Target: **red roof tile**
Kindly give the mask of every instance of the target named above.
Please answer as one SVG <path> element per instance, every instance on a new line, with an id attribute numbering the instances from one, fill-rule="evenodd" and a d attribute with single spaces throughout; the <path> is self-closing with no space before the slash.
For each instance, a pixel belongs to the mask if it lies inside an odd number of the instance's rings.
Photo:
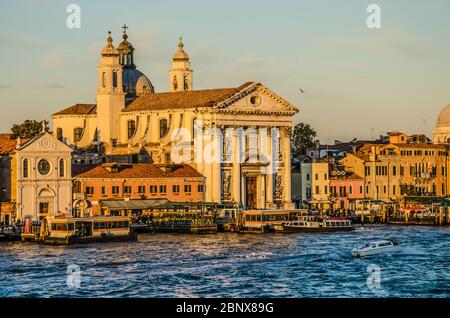
<path id="1" fill-rule="evenodd" d="M 96 104 L 76 104 L 72 106 L 65 109 L 54 114 L 52 115 L 95 115 L 96 113 Z"/>
<path id="2" fill-rule="evenodd" d="M 17 144 L 17 140 L 15 139 L 11 139 L 12 134 L 8 133 L 4 133 L 6 134 L 0 134 L 0 155 L 7 155 L 12 151 L 16 149 Z M 21 144 L 27 143 L 26 142 L 31 139 L 21 139 Z"/>
<path id="3" fill-rule="evenodd" d="M 203 178 L 203 175 L 189 165 L 170 165 L 172 169 L 166 172 L 157 166 L 153 164 L 139 163 L 141 164 L 116 164 L 120 167 L 118 172 L 111 172 L 105 168 L 112 167 L 111 163 L 100 165 L 98 165 L 87 171 L 74 175 L 75 178 L 87 178 L 91 179 L 102 178 L 125 178 L 129 179 L 136 178 L 193 178 L 191 177 L 199 178 Z"/>
<path id="4" fill-rule="evenodd" d="M 148 110 L 177 109 L 182 108 L 211 107 L 216 105 L 220 102 L 226 100 L 246 87 L 253 84 L 253 82 L 248 82 L 238 87 L 214 89 L 198 90 L 178 92 L 152 93 L 143 95 L 135 100 L 126 108 L 121 111 L 126 112 Z"/>

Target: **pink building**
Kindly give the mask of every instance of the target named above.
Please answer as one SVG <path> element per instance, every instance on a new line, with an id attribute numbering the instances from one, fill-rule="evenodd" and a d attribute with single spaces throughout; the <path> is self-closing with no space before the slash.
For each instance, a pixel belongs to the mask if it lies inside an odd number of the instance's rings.
<path id="1" fill-rule="evenodd" d="M 342 171 L 332 171 L 330 174 L 330 195 L 331 199 L 335 202 L 333 205 L 335 209 L 346 209 L 355 210 L 356 206 L 357 200 L 361 200 L 365 198 L 364 189 L 364 179 L 356 174 L 352 172 Z"/>

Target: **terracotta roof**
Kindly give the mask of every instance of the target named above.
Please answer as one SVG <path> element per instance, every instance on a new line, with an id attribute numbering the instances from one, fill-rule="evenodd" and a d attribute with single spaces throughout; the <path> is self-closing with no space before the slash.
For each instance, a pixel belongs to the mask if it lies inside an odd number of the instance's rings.
<path id="1" fill-rule="evenodd" d="M 11 139 L 12 134 L 8 133 L 4 133 L 6 134 L 0 134 L 0 155 L 7 155 L 12 151 L 16 149 L 17 144 L 17 140 L 15 139 Z M 31 139 L 28 138 L 26 139 L 21 139 L 21 145 L 25 144 L 25 143 Z"/>
<path id="2" fill-rule="evenodd" d="M 106 164 L 98 165 L 87 171 L 73 176 L 79 178 L 125 178 L 129 179 L 136 178 L 185 178 L 196 177 L 203 178 L 203 175 L 189 165 L 171 165 L 174 170 L 165 172 L 157 166 L 153 164 L 139 163 L 141 164 L 114 164 L 121 167 L 117 172 L 110 172 L 105 168 L 113 166 L 110 162 Z"/>
<path id="3" fill-rule="evenodd" d="M 124 112 L 147 110 L 178 109 L 179 108 L 212 107 L 218 104 L 218 103 L 227 99 L 253 83 L 254 82 L 248 82 L 238 87 L 201 90 L 186 91 L 180 92 L 171 92 L 147 94 L 141 96 L 131 103 L 126 109 L 122 110 Z"/>
<path id="4" fill-rule="evenodd" d="M 76 104 L 74 105 L 52 115 L 91 115 L 96 114 L 96 104 Z"/>

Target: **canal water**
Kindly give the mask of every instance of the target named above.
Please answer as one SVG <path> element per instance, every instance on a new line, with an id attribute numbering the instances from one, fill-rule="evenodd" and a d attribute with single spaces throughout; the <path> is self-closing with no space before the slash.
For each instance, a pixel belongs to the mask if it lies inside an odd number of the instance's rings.
<path id="1" fill-rule="evenodd" d="M 256 235 L 222 234 L 201 236 L 168 234 L 140 234 L 138 242 L 97 244 L 81 246 L 45 246 L 28 243 L 0 243 L 0 297 L 450 297 L 450 228 L 379 226 L 365 226 L 348 233 L 272 234 Z M 379 255 L 360 259 L 352 258 L 351 249 L 361 242 L 385 238 L 398 239 L 406 244 L 400 253 Z"/>

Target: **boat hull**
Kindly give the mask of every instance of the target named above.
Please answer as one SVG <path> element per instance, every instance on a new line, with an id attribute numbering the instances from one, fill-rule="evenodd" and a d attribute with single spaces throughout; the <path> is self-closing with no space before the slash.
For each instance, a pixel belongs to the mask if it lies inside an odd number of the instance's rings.
<path id="1" fill-rule="evenodd" d="M 401 248 L 397 245 L 395 246 L 391 246 L 380 248 L 373 249 L 369 250 L 353 250 L 352 252 L 352 256 L 357 257 L 362 257 L 376 255 L 384 253 L 395 252 L 396 252 Z"/>
<path id="2" fill-rule="evenodd" d="M 62 238 L 63 237 L 48 237 L 38 241 L 38 243 L 42 244 L 51 245 L 69 245 L 78 244 L 97 243 L 118 242 L 133 241 L 137 241 L 137 233 L 132 232 L 128 235 L 115 235 L 111 236 L 89 237 L 78 237 L 74 236 Z"/>
<path id="3" fill-rule="evenodd" d="M 317 227 L 319 228 L 313 227 L 303 227 L 287 226 L 283 226 L 283 232 L 288 233 L 304 233 L 325 232 L 346 232 L 351 231 L 355 228 L 351 227 Z"/>

